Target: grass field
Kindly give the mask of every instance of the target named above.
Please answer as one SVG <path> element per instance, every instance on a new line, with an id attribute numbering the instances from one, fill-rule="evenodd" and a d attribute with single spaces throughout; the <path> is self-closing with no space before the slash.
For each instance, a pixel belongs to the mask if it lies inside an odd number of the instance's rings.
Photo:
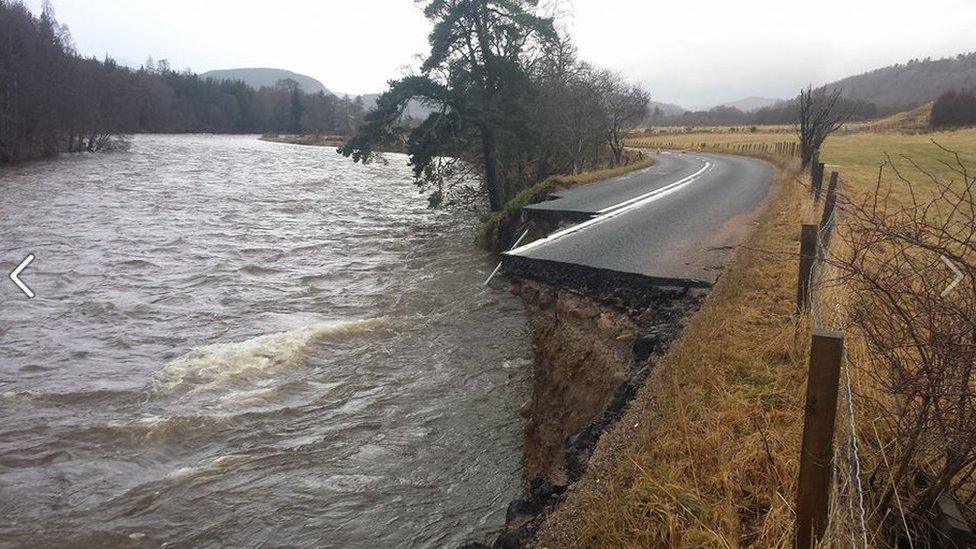
<path id="1" fill-rule="evenodd" d="M 953 174 L 940 162 L 952 160 L 952 156 L 942 151 L 936 143 L 959 153 L 963 161 L 970 165 L 976 165 L 976 129 L 970 128 L 961 130 L 924 133 L 907 133 L 888 131 L 853 130 L 829 137 L 822 150 L 821 160 L 829 165 L 826 173 L 837 169 L 848 191 L 858 194 L 872 189 L 877 179 L 880 167 L 889 156 L 895 166 L 917 179 L 924 177 L 914 170 L 909 159 L 934 175 L 951 178 Z M 700 148 L 704 144 L 703 151 L 738 152 L 737 148 L 750 146 L 754 149 L 740 152 L 762 157 L 772 156 L 757 149 L 765 144 L 768 148 L 776 143 L 797 141 L 795 135 L 783 132 L 780 126 L 771 130 L 762 128 L 755 132 L 742 131 L 730 132 L 714 128 L 691 132 L 660 133 L 652 136 L 638 136 L 631 139 L 628 144 L 637 147 L 665 147 L 669 144 L 676 148 Z"/>

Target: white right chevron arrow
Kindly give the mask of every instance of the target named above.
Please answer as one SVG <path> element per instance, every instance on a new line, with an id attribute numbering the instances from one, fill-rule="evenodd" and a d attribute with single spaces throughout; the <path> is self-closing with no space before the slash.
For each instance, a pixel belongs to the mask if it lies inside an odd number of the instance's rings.
<path id="1" fill-rule="evenodd" d="M 958 269 L 954 263 L 949 258 L 942 254 L 940 258 L 952 271 L 957 277 L 945 288 L 941 294 L 941 297 L 945 297 L 949 293 L 961 282 L 964 277 L 964 273 Z"/>

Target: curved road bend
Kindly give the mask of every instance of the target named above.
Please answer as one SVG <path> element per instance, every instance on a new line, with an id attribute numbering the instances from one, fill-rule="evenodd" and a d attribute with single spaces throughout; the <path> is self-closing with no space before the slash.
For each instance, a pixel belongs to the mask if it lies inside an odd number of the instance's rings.
<path id="1" fill-rule="evenodd" d="M 644 195 L 669 183 L 691 175 L 705 164 L 703 160 L 690 161 L 687 155 L 666 153 L 654 155 L 655 164 L 647 168 L 565 191 L 556 191 L 549 195 L 555 199 L 525 206 L 524 210 L 530 218 L 565 220 L 585 220 L 600 214 L 604 210 Z"/>
<path id="2" fill-rule="evenodd" d="M 549 271 L 593 270 L 635 275 L 654 284 L 701 287 L 713 284 L 734 247 L 741 243 L 757 217 L 772 185 L 774 168 L 763 161 L 728 155 L 691 153 L 665 153 L 655 155 L 657 162 L 653 167 L 627 175 L 560 193 L 556 199 L 527 207 L 529 216 L 544 215 L 553 218 L 586 220 L 505 253 L 503 261 L 507 270 Z"/>

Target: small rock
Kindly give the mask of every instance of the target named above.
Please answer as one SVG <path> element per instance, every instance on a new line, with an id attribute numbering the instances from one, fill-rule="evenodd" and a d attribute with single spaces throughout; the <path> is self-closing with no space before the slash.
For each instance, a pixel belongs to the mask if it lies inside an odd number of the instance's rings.
<path id="1" fill-rule="evenodd" d="M 510 529 L 515 529 L 520 527 L 532 519 L 541 512 L 541 505 L 524 500 L 514 500 L 509 505 L 506 512 L 506 527 Z"/>
<path id="2" fill-rule="evenodd" d="M 656 351 L 662 341 L 662 337 L 658 331 L 652 329 L 651 331 L 643 332 L 636 334 L 633 343 L 633 352 L 637 360 L 645 360 Z"/>
<path id="3" fill-rule="evenodd" d="M 629 330 L 625 330 L 619 334 L 615 339 L 617 341 L 624 342 L 633 340 L 635 337 L 635 333 Z"/>
<path id="4" fill-rule="evenodd" d="M 533 401 L 531 398 L 526 401 L 520 406 L 518 411 L 520 415 L 524 418 L 530 417 L 532 412 Z"/>
<path id="5" fill-rule="evenodd" d="M 611 382 L 614 387 L 618 386 L 627 381 L 629 377 L 629 372 L 619 371 L 612 374 L 611 378 Z"/>
<path id="6" fill-rule="evenodd" d="M 522 546 L 522 539 L 523 533 L 518 530 L 513 531 L 507 531 L 498 537 L 492 545 L 492 549 L 520 549 Z"/>
<path id="7" fill-rule="evenodd" d="M 610 315 L 606 313 L 602 313 L 599 317 L 597 322 L 597 326 L 600 331 L 608 336 L 612 336 L 616 331 L 616 326 L 614 320 Z"/>

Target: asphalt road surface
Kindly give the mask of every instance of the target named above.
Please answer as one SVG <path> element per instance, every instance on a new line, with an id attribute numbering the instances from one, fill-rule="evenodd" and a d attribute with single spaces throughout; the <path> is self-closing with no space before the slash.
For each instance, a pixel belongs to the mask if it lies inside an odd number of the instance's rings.
<path id="1" fill-rule="evenodd" d="M 649 169 L 564 192 L 557 199 L 530 206 L 530 216 L 544 209 L 544 215 L 585 220 L 507 252 L 503 261 L 521 269 L 537 267 L 541 270 L 584 268 L 641 276 L 663 285 L 706 286 L 714 282 L 735 247 L 742 242 L 755 222 L 771 188 L 774 171 L 772 166 L 762 161 L 729 155 L 669 152 L 655 155 L 657 163 Z"/>
<path id="2" fill-rule="evenodd" d="M 657 154 L 654 166 L 566 191 L 559 191 L 549 194 L 556 199 L 529 205 L 524 208 L 531 218 L 546 218 L 564 220 L 583 220 L 591 218 L 630 200 L 637 198 L 698 171 L 705 164 L 703 159 L 693 159 L 681 154 Z"/>

